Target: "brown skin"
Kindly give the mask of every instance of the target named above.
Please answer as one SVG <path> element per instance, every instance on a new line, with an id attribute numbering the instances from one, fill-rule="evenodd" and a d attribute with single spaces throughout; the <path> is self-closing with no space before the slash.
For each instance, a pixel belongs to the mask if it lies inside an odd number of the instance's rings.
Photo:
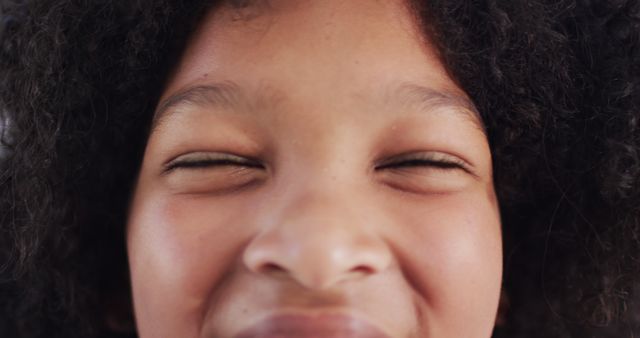
<path id="1" fill-rule="evenodd" d="M 159 116 L 149 139 L 131 207 L 127 238 L 137 326 L 141 338 L 184 337 L 230 337 L 273 313 L 345 314 L 365 320 L 392 337 L 477 338 L 490 337 L 498 305 L 502 272 L 502 250 L 499 213 L 493 186 L 489 145 L 467 96 L 446 73 L 433 46 L 422 34 L 402 1 L 301 1 L 281 0 L 264 7 L 257 5 L 241 12 L 224 7 L 212 10 L 191 40 L 158 105 Z"/>

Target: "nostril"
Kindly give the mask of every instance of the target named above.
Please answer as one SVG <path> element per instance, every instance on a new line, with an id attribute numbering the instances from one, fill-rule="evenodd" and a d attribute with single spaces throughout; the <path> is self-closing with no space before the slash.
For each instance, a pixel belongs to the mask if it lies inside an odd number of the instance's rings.
<path id="1" fill-rule="evenodd" d="M 287 270 L 281 266 L 277 264 L 273 263 L 266 263 L 260 268 L 260 272 L 262 273 L 269 274 L 277 274 L 286 272 Z"/>
<path id="2" fill-rule="evenodd" d="M 367 265 L 358 265 L 350 270 L 350 272 L 354 273 L 368 275 L 368 274 L 372 274 L 376 271 L 373 268 Z"/>

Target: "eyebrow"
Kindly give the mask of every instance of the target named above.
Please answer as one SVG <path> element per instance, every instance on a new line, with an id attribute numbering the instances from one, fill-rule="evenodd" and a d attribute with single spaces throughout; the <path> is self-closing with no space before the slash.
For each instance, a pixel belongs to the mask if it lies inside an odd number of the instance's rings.
<path id="1" fill-rule="evenodd" d="M 152 131 L 160 125 L 163 121 L 171 115 L 178 113 L 179 109 L 184 106 L 213 107 L 229 108 L 235 110 L 246 104 L 239 86 L 232 82 L 221 82 L 221 83 L 193 86 L 180 91 L 161 101 L 154 114 L 152 125 Z"/>
<path id="2" fill-rule="evenodd" d="M 170 116 L 178 113 L 182 113 L 180 108 L 192 106 L 210 108 L 221 108 L 233 111 L 249 111 L 253 105 L 248 99 L 239 85 L 230 81 L 193 86 L 179 91 L 160 102 L 153 117 L 151 130 L 152 132 Z M 444 108 L 455 113 L 460 114 L 478 127 L 486 135 L 486 131 L 479 113 L 472 101 L 468 97 L 453 92 L 437 90 L 414 83 L 407 82 L 394 87 L 384 98 L 385 102 L 394 102 L 403 105 L 416 106 L 422 111 L 432 111 Z M 273 105 L 278 103 L 280 97 L 276 95 L 268 95 L 264 89 L 257 94 L 258 102 Z"/>
<path id="3" fill-rule="evenodd" d="M 417 105 L 420 111 L 435 111 L 441 109 L 445 109 L 450 113 L 456 113 L 475 125 L 480 131 L 486 135 L 486 130 L 480 113 L 471 99 L 464 95 L 452 91 L 438 90 L 410 82 L 404 82 L 393 91 L 391 91 L 391 97 L 386 100 L 399 100 L 400 103 L 406 105 Z"/>

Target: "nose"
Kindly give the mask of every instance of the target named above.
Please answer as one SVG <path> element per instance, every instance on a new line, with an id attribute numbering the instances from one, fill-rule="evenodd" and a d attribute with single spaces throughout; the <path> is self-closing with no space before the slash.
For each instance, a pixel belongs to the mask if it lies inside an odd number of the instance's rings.
<path id="1" fill-rule="evenodd" d="M 371 218 L 352 199 L 350 203 L 332 196 L 319 196 L 308 193 L 305 197 L 293 197 L 281 210 L 265 220 L 265 229 L 253 238 L 247 246 L 243 254 L 244 264 L 253 272 L 273 277 L 282 276 L 293 280 L 304 287 L 311 289 L 326 289 L 341 283 L 373 276 L 387 269 L 393 259 L 390 250 L 382 238 L 376 235 Z"/>

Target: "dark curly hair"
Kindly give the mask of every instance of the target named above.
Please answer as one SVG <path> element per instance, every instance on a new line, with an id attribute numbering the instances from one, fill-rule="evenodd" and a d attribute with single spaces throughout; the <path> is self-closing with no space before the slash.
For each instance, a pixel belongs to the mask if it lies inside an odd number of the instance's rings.
<path id="1" fill-rule="evenodd" d="M 486 127 L 494 161 L 494 177 L 501 209 L 505 249 L 504 314 L 493 337 L 533 338 L 574 337 L 633 337 L 640 329 L 640 312 L 632 294 L 640 276 L 640 2 L 636 0 L 445 0 L 415 1 L 410 4 L 423 23 L 424 31 L 436 41 L 443 61 L 451 75 L 476 103 Z M 162 88 L 188 37 L 206 10 L 216 2 L 153 0 L 109 1 L 46 0 L 4 0 L 0 2 L 0 120 L 7 125 L 0 138 L 6 150 L 0 162 L 0 337 L 119 337 L 106 323 L 115 309 L 130 309 L 124 230 L 129 198 L 142 156 L 152 115 Z M 248 1 L 234 1 L 239 7 Z"/>

